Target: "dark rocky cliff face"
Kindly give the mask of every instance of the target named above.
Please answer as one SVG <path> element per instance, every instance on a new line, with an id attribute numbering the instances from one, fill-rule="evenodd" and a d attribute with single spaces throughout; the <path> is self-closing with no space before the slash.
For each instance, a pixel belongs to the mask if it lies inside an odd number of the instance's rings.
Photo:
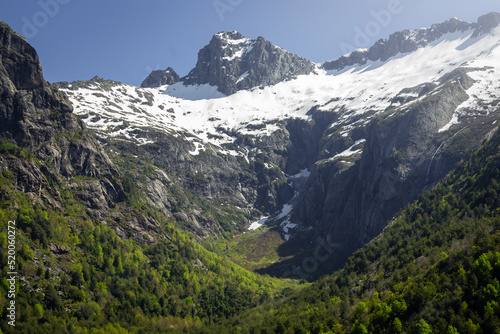
<path id="1" fill-rule="evenodd" d="M 249 89 L 254 87 L 271 85 L 294 78 L 298 75 L 311 73 L 316 67 L 313 63 L 299 56 L 295 55 L 275 46 L 264 38 L 248 39 L 237 32 L 223 32 L 215 35 L 207 46 L 200 50 L 196 66 L 183 80 L 185 85 L 208 84 L 218 87 L 219 91 L 227 95 L 232 94 L 239 90 Z"/>
<path id="2" fill-rule="evenodd" d="M 47 206 L 55 210 L 64 210 L 62 195 L 61 191 L 69 191 L 75 194 L 76 199 L 85 206 L 89 218 L 102 221 L 108 218 L 115 206 L 124 204 L 125 196 L 118 171 L 92 134 L 86 130 L 82 122 L 73 115 L 71 105 L 65 94 L 59 92 L 52 86 L 44 81 L 41 67 L 36 52 L 22 37 L 11 30 L 8 26 L 0 24 L 0 140 L 9 142 L 30 152 L 34 158 L 26 158 L 4 155 L 0 156 L 0 170 L 16 175 L 16 186 L 18 190 L 29 194 L 33 201 L 43 207 Z M 145 219 L 136 223 L 136 233 L 135 238 L 140 241 L 148 241 L 147 232 L 157 235 L 155 222 Z M 123 217 L 116 216 L 116 221 L 121 221 Z"/>
<path id="3" fill-rule="evenodd" d="M 83 124 L 73 116 L 71 104 L 64 94 L 58 92 L 43 79 L 42 70 L 35 50 L 20 36 L 16 34 L 6 27 L 0 27 L 1 44 L 0 49 L 0 84 L 2 100 L 0 105 L 1 129 L 0 135 L 11 140 L 20 146 L 27 148 L 33 152 L 37 158 L 51 163 L 53 172 L 65 176 L 71 176 L 77 173 L 89 176 L 99 176 L 100 172 L 96 165 L 110 162 L 98 149 L 89 136 L 80 142 L 71 142 L 68 137 L 80 134 L 85 137 Z M 76 153 L 84 151 L 88 154 L 84 157 Z M 68 136 L 55 136 L 62 133 Z"/>
<path id="4" fill-rule="evenodd" d="M 271 135 L 256 139 L 241 135 L 236 135 L 234 147 L 247 149 L 248 159 L 221 154 L 216 147 L 208 145 L 198 155 L 192 156 L 193 145 L 182 136 L 174 136 L 150 129 L 142 129 L 154 143 L 139 146 L 125 141 L 105 139 L 109 148 L 123 156 L 135 156 L 142 157 L 158 168 L 153 175 L 134 174 L 137 182 L 144 191 L 150 205 L 159 208 L 166 216 L 183 224 L 187 228 L 203 238 L 210 237 L 217 238 L 226 232 L 244 230 L 249 219 L 269 215 L 278 210 L 294 196 L 294 191 L 287 181 L 287 176 L 295 174 L 311 165 L 316 159 L 321 133 L 315 123 L 301 120 L 290 120 L 279 123 L 279 129 Z M 223 217 L 235 213 L 230 226 L 221 222 Z"/>
<path id="5" fill-rule="evenodd" d="M 331 269 L 343 264 L 348 255 L 368 242 L 382 231 L 388 221 L 393 215 L 416 199 L 420 194 L 434 186 L 462 159 L 472 150 L 476 149 L 493 128 L 495 115 L 478 122 L 471 118 L 463 126 L 448 132 L 437 131 L 448 123 L 457 107 L 469 98 L 466 91 L 474 82 L 467 74 L 468 70 L 458 69 L 444 76 L 439 80 L 443 84 L 429 87 L 428 84 L 404 90 L 405 94 L 411 91 L 426 98 L 408 108 L 390 109 L 379 116 L 366 127 L 364 135 L 366 139 L 362 153 L 351 157 L 349 161 L 337 159 L 319 161 L 314 166 L 306 189 L 302 196 L 297 212 L 297 220 L 313 227 L 312 240 L 318 240 L 326 237 L 337 248 L 325 265 Z"/>

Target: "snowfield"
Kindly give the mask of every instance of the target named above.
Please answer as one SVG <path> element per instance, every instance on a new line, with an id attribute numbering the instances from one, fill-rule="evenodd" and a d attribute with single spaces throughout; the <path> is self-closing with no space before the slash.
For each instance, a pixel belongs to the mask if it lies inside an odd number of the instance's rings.
<path id="1" fill-rule="evenodd" d="M 182 136 L 193 144 L 191 155 L 196 156 L 208 146 L 219 148 L 219 153 L 240 156 L 249 162 L 250 147 L 240 147 L 234 150 L 222 146 L 235 142 L 236 133 L 256 138 L 269 135 L 280 128 L 276 121 L 298 117 L 309 122 L 312 118 L 310 111 L 315 110 L 338 113 L 337 124 L 343 127 L 340 133 L 347 137 L 355 124 L 365 124 L 373 117 L 391 107 L 403 111 L 427 96 L 418 97 L 416 93 L 400 93 L 404 88 L 411 88 L 426 83 L 434 83 L 438 87 L 428 94 L 438 94 L 441 77 L 458 68 L 470 68 L 469 76 L 476 82 L 468 91 L 469 99 L 459 106 L 447 125 L 441 128 L 440 132 L 447 131 L 465 115 L 487 114 L 498 110 L 499 104 L 496 97 L 500 88 L 500 26 L 491 33 L 472 39 L 473 31 L 450 33 L 412 53 L 396 55 L 384 62 L 377 61 L 345 68 L 339 71 L 326 71 L 318 64 L 313 74 L 300 76 L 292 80 L 266 87 L 259 87 L 226 96 L 210 85 L 199 85 L 185 86 L 182 82 L 157 88 L 141 88 L 114 82 L 106 85 L 92 81 L 64 89 L 74 106 L 75 113 L 81 116 L 88 127 L 95 130 L 102 136 L 135 141 L 139 146 L 153 142 L 144 130 L 153 129 L 176 136 Z M 278 220 L 286 239 L 290 239 L 290 232 L 298 226 L 289 221 L 296 195 L 280 212 L 252 223 L 248 229 L 255 230 L 270 220 Z M 365 139 L 360 139 L 344 151 L 330 154 L 325 148 L 330 160 L 348 157 L 362 152 Z M 238 57 L 252 49 L 251 39 L 233 41 L 245 46 L 232 57 Z M 307 169 L 298 174 L 288 178 L 292 181 L 309 178 L 310 173 Z M 241 76 L 240 81 L 248 77 L 248 72 Z"/>
<path id="2" fill-rule="evenodd" d="M 235 141 L 228 133 L 238 133 L 257 137 L 268 135 L 279 128 L 272 121 L 290 118 L 309 119 L 308 113 L 314 106 L 322 110 L 342 113 L 340 122 L 369 112 L 381 112 L 391 105 L 391 101 L 402 89 L 430 82 L 438 83 L 441 76 L 459 67 L 490 67 L 487 73 L 483 71 L 472 72 L 470 76 L 478 82 L 470 89 L 470 99 L 457 109 L 457 114 L 442 131 L 446 130 L 458 121 L 460 114 L 475 107 L 483 101 L 489 101 L 494 97 L 493 90 L 498 90 L 500 79 L 500 27 L 490 35 L 484 35 L 476 39 L 471 38 L 473 31 L 452 33 L 445 35 L 428 46 L 409 54 L 400 54 L 384 62 L 378 61 L 346 68 L 340 71 L 323 71 L 319 64 L 314 74 L 300 76 L 293 80 L 262 88 L 240 91 L 230 96 L 225 96 L 214 87 L 209 85 L 185 86 L 181 83 L 157 88 L 139 88 L 124 84 L 117 85 L 104 92 L 97 83 L 77 90 L 66 89 L 78 115 L 82 115 L 88 127 L 95 129 L 107 136 L 122 136 L 145 144 L 149 142 L 147 138 L 140 138 L 130 132 L 135 128 L 152 128 L 173 133 L 190 132 L 199 144 L 191 154 L 198 154 L 203 144 L 209 143 L 218 146 Z M 126 125 L 124 129 L 116 130 L 120 125 Z"/>

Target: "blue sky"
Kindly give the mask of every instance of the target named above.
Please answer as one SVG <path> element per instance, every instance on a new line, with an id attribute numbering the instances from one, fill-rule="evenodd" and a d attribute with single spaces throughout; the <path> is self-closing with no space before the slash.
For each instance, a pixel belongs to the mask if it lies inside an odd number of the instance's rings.
<path id="1" fill-rule="evenodd" d="M 213 34 L 227 30 L 236 30 L 248 37 L 262 36 L 279 46 L 316 62 L 334 59 L 353 48 L 367 47 L 380 38 L 386 38 L 395 31 L 424 27 L 454 17 L 469 21 L 476 21 L 479 16 L 492 11 L 500 12 L 500 5 L 497 0 L 366 0 L 351 1 L 321 0 L 142 0 L 8 0 L 0 2 L 0 19 L 25 36 L 38 51 L 46 80 L 50 82 L 62 81 L 87 80 L 96 75 L 138 86 L 151 70 L 172 67 L 183 77 L 195 66 L 198 50 L 209 42 Z"/>

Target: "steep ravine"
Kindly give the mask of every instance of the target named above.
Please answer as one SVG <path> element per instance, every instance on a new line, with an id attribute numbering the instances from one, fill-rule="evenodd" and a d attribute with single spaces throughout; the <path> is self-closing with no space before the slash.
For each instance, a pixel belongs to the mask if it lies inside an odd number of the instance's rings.
<path id="1" fill-rule="evenodd" d="M 447 74 L 440 79 L 441 84 L 429 90 L 422 86 L 406 90 L 420 93 L 414 102 L 400 107 L 390 108 L 384 113 L 376 117 L 365 129 L 365 140 L 361 152 L 348 157 L 320 160 L 312 167 L 308 183 L 297 206 L 292 220 L 306 227 L 312 227 L 311 232 L 297 235 L 298 245 L 312 243 L 304 252 L 299 252 L 294 260 L 274 265 L 263 271 L 279 275 L 305 264 L 314 257 L 313 250 L 327 239 L 332 248 L 327 260 L 319 262 L 319 269 L 297 275 L 302 278 L 312 278 L 340 267 L 351 253 L 371 240 L 380 233 L 394 214 L 415 200 L 420 194 L 436 185 L 457 163 L 480 145 L 493 129 L 499 114 L 491 114 L 478 121 L 475 116 L 469 118 L 453 130 L 444 132 L 438 131 L 450 121 L 457 107 L 470 97 L 466 92 L 474 82 L 467 74 L 468 70 L 460 69 Z M 330 138 L 330 147 L 343 140 L 335 136 Z"/>

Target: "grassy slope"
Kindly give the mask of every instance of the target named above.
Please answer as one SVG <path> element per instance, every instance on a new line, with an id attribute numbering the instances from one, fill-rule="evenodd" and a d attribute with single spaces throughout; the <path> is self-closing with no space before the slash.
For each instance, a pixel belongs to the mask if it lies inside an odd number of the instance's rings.
<path id="1" fill-rule="evenodd" d="M 234 262 L 249 270 L 254 271 L 268 266 L 274 262 L 281 260 L 277 250 L 285 242 L 281 236 L 280 232 L 273 229 L 266 229 L 264 226 L 255 231 L 248 232 L 237 237 L 227 243 L 227 256 Z"/>

